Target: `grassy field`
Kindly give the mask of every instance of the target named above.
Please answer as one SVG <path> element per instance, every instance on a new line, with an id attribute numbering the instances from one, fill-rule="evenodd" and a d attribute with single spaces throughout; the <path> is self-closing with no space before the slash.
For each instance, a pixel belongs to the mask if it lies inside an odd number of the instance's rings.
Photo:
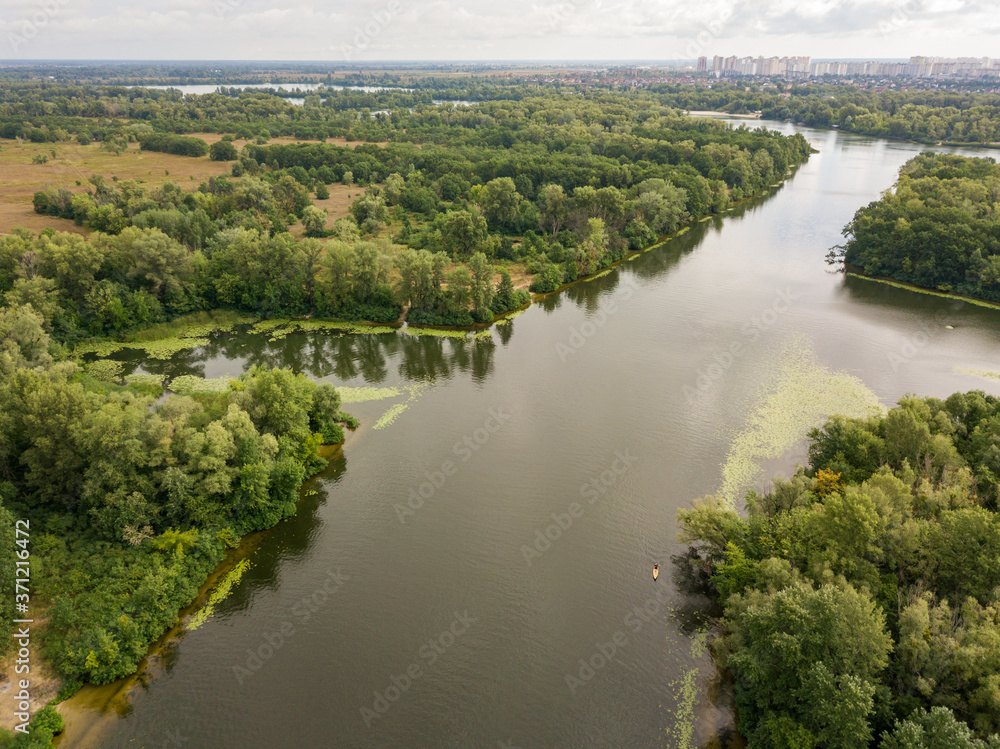
<path id="1" fill-rule="evenodd" d="M 108 179 L 135 180 L 152 189 L 170 181 L 192 191 L 208 178 L 230 174 L 233 162 L 217 162 L 205 157 L 196 158 L 139 150 L 138 144 L 132 144 L 126 152 L 118 156 L 101 149 L 98 144 L 83 146 L 70 142 L 39 144 L 0 139 L 0 234 L 9 232 L 15 227 L 21 227 L 37 232 L 47 227 L 82 234 L 90 233 L 86 228 L 77 226 L 71 221 L 34 213 L 32 199 L 35 192 L 49 188 L 65 188 L 74 192 L 85 192 L 91 189 L 87 179 L 95 173 Z M 356 186 L 330 185 L 330 199 L 314 203 L 330 213 L 329 226 L 338 218 L 347 217 L 349 205 L 364 191 Z M 204 133 L 195 135 L 211 143 L 221 139 L 221 134 Z M 294 138 L 274 138 L 271 143 L 288 143 L 303 142 Z M 357 146 L 342 139 L 327 139 L 338 145 Z M 45 156 L 49 161 L 44 164 L 32 163 L 35 156 Z M 241 148 L 245 141 L 236 141 L 237 148 Z"/>
<path id="2" fill-rule="evenodd" d="M 65 188 L 75 192 L 85 192 L 91 188 L 87 181 L 92 174 L 100 174 L 107 178 L 133 179 L 155 188 L 169 180 L 192 190 L 209 177 L 229 174 L 231 167 L 230 163 L 210 161 L 208 157 L 194 158 L 154 152 L 142 152 L 136 143 L 120 156 L 101 150 L 98 144 L 83 146 L 74 143 L 38 144 L 0 140 L 0 173 L 4 174 L 0 186 L 0 233 L 9 233 L 13 227 L 22 227 L 35 231 L 48 227 L 84 234 L 88 231 L 68 220 L 34 214 L 32 200 L 34 192 L 48 188 Z M 34 156 L 45 155 L 50 160 L 44 164 L 32 163 Z"/>

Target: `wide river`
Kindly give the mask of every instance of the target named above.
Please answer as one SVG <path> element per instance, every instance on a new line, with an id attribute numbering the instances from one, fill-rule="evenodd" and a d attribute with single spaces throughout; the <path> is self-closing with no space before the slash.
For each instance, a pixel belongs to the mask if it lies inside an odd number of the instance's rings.
<path id="1" fill-rule="evenodd" d="M 805 135 L 818 151 L 785 184 L 758 201 L 703 223 L 604 276 L 552 295 L 482 341 L 405 336 L 221 335 L 208 346 L 146 369 L 173 374 L 236 375 L 255 363 L 288 366 L 342 386 L 396 388 L 396 396 L 346 406 L 363 422 L 302 500 L 296 517 L 257 537 L 238 552 L 251 566 L 201 627 L 167 637 L 142 679 L 82 692 L 64 706 L 70 726 L 59 747 L 363 748 L 528 747 L 699 747 L 732 719 L 711 658 L 701 646 L 704 602 L 680 593 L 672 579 L 670 557 L 678 552 L 676 511 L 717 491 L 734 500 L 805 460 L 805 433 L 831 411 L 890 406 L 907 392 L 939 397 L 976 388 L 1000 395 L 1000 383 L 969 371 L 996 370 L 1000 312 L 832 273 L 823 259 L 854 212 L 892 184 L 899 169 L 920 147 L 774 123 L 755 123 Z M 649 573 L 654 560 L 664 567 L 657 583 Z"/>

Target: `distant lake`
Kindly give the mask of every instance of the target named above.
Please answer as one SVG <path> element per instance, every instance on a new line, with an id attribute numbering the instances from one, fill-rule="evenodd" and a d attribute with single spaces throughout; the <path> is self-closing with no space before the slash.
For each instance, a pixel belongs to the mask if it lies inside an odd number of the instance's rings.
<path id="1" fill-rule="evenodd" d="M 276 84 L 235 84 L 227 85 L 217 84 L 161 85 L 127 86 L 131 88 L 143 88 L 164 90 L 177 89 L 185 96 L 190 95 L 202 95 L 216 93 L 220 88 L 235 89 L 271 89 L 289 92 L 300 91 L 307 92 L 316 91 L 322 88 L 330 90 L 353 90 L 371 93 L 383 91 L 413 91 L 407 88 L 360 86 L 339 86 L 314 83 Z M 296 106 L 304 106 L 304 97 L 281 97 Z"/>

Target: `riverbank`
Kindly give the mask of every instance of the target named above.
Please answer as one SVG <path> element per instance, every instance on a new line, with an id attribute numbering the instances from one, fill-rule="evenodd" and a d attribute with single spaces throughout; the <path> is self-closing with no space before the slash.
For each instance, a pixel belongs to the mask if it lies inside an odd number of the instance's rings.
<path id="1" fill-rule="evenodd" d="M 1000 310 L 1000 304 L 972 296 L 950 293 L 919 286 L 885 277 L 871 276 L 857 270 L 845 270 L 845 275 L 849 277 L 882 284 L 923 294 L 954 300 L 990 309 Z"/>
<path id="2" fill-rule="evenodd" d="M 616 268 L 687 233 L 696 225 L 716 219 L 722 220 L 733 211 L 767 197 L 783 185 L 802 164 L 794 164 L 781 180 L 752 195 L 730 203 L 723 212 L 695 216 L 674 231 L 639 249 L 629 251 L 621 258 L 589 274 L 564 283 L 547 292 L 532 292 L 529 301 L 495 316 L 490 322 L 466 326 L 424 325 L 406 322 L 404 316 L 399 322 L 353 321 L 307 317 L 299 318 L 285 317 L 265 318 L 233 310 L 221 309 L 195 313 L 139 330 L 131 331 L 120 339 L 94 338 L 80 342 L 73 347 L 72 355 L 91 366 L 96 361 L 110 362 L 107 366 L 94 368 L 93 374 L 101 379 L 118 381 L 116 369 L 108 357 L 126 350 L 143 351 L 150 359 L 165 360 L 180 352 L 207 344 L 211 335 L 232 332 L 270 333 L 273 340 L 293 332 L 325 331 L 340 334 L 377 335 L 398 332 L 409 335 L 455 338 L 476 338 L 490 328 L 522 313 L 535 301 L 574 285 L 603 277 Z M 516 290 L 522 290 L 530 284 L 530 275 L 515 285 Z"/>
<path id="3" fill-rule="evenodd" d="M 762 119 L 762 112 L 742 113 L 731 113 L 722 111 L 708 110 L 684 110 L 685 114 L 694 117 L 729 117 L 745 119 Z"/>

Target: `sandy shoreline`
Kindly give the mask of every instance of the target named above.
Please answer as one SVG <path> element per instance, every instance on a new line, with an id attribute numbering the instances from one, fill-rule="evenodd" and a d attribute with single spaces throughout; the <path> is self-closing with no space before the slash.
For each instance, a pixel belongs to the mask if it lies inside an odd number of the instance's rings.
<path id="1" fill-rule="evenodd" d="M 690 116 L 694 116 L 709 117 L 713 116 L 722 117 L 727 117 L 747 119 L 761 119 L 762 113 L 737 114 L 711 110 L 685 110 L 685 113 Z"/>

